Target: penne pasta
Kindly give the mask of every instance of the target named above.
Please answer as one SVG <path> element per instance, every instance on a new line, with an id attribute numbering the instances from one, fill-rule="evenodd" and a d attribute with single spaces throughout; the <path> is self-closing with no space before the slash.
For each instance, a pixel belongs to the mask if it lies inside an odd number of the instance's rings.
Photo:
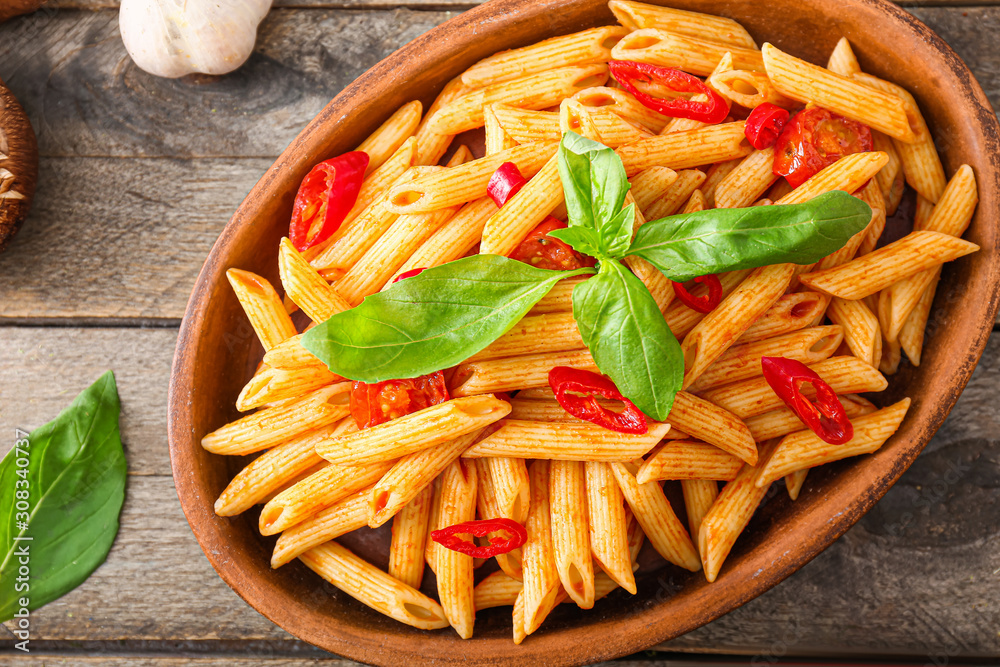
<path id="1" fill-rule="evenodd" d="M 590 276 L 580 276 L 561 280 L 551 290 L 534 305 L 527 315 L 529 316 L 557 312 L 572 312 L 572 292 L 575 287 Z"/>
<path id="2" fill-rule="evenodd" d="M 681 391 L 676 395 L 675 400 L 667 419 L 669 423 L 695 439 L 709 443 L 752 465 L 757 459 L 757 449 L 749 430 L 738 417 L 721 407 L 685 391 Z"/>
<path id="3" fill-rule="evenodd" d="M 315 391 L 294 402 L 271 408 L 267 408 L 232 422 L 203 437 L 201 443 L 206 450 L 216 454 L 245 455 L 266 449 L 308 432 L 339 421 L 349 413 L 348 401 L 351 384 L 346 382 L 327 386 Z"/>
<path id="4" fill-rule="evenodd" d="M 268 536 L 287 530 L 363 489 L 367 489 L 377 482 L 391 467 L 391 462 L 369 466 L 355 467 L 328 465 L 271 498 L 262 509 L 259 519 L 259 529 L 262 535 Z"/>
<path id="5" fill-rule="evenodd" d="M 620 433 L 586 422 L 536 422 L 506 419 L 498 430 L 482 439 L 463 453 L 462 458 L 505 457 L 581 461 L 611 461 L 641 457 L 666 435 L 670 425 L 657 423 L 649 424 L 649 433 L 641 435 Z"/>
<path id="6" fill-rule="evenodd" d="M 671 303 L 664 314 L 666 322 L 675 336 L 681 339 L 685 336 L 704 318 L 705 314 L 690 308 L 680 301 L 676 301 Z M 723 298 L 732 293 L 744 280 L 751 273 L 750 269 L 726 272 L 718 276 L 722 287 Z M 695 283 L 693 288 L 688 290 L 694 297 L 701 297 L 709 293 L 705 284 Z"/>
<path id="7" fill-rule="evenodd" d="M 731 69 L 724 72 L 714 72 L 707 81 L 710 86 L 726 99 L 744 108 L 751 109 L 766 103 L 788 109 L 795 107 L 795 102 L 780 94 L 765 73 L 758 71 L 750 71 L 739 69 Z"/>
<path id="8" fill-rule="evenodd" d="M 852 419 L 854 437 L 847 443 L 840 445 L 831 445 L 823 441 L 811 431 L 801 431 L 784 437 L 771 457 L 762 467 L 754 482 L 757 487 L 765 487 L 786 474 L 849 457 L 873 452 L 882 446 L 886 440 L 895 433 L 907 412 L 910 402 L 907 397 L 895 404 L 872 413 Z"/>
<path id="9" fill-rule="evenodd" d="M 643 214 L 649 220 L 648 209 L 678 178 L 678 174 L 674 170 L 664 167 L 652 167 L 637 174 L 630 179 L 630 191 L 637 206 Z"/>
<path id="10" fill-rule="evenodd" d="M 480 254 L 508 255 L 516 249 L 524 238 L 554 210 L 563 200 L 563 192 L 559 174 L 557 158 L 554 151 L 539 171 L 489 219 L 485 222 L 480 249 Z"/>
<path id="11" fill-rule="evenodd" d="M 436 557 L 436 574 L 438 595 L 449 623 L 464 640 L 472 637 L 475 614 L 473 595 L 473 557 L 444 547 L 439 548 Z M 459 460 L 451 463 L 441 475 L 441 493 L 439 523 L 447 527 L 475 519 L 477 481 L 475 466 Z"/>
<path id="12" fill-rule="evenodd" d="M 304 434 L 277 446 L 260 455 L 233 478 L 214 503 L 214 511 L 219 516 L 234 516 L 261 502 L 290 481 L 323 462 L 322 458 L 314 453 L 315 443 L 343 428 L 343 420 Z"/>
<path id="13" fill-rule="evenodd" d="M 259 275 L 238 269 L 228 269 L 226 275 L 258 338 L 266 351 L 279 344 L 297 333 L 293 324 L 280 298 L 269 281 Z"/>
<path id="14" fill-rule="evenodd" d="M 316 366 L 312 365 L 290 370 L 275 369 L 262 364 L 258 371 L 244 387 L 237 399 L 236 404 L 237 409 L 243 412 L 285 400 L 300 398 L 306 394 L 326 386 L 343 380 L 343 378 L 328 371 L 324 365 Z"/>
<path id="15" fill-rule="evenodd" d="M 509 403 L 490 396 L 473 396 L 462 398 L 456 398 L 356 432 L 323 441 L 316 446 L 316 452 L 332 463 L 344 465 L 359 465 L 372 464 L 395 459 L 435 446 L 480 429 L 506 416 L 510 409 Z"/>
<path id="16" fill-rule="evenodd" d="M 424 489 L 471 445 L 479 435 L 479 431 L 474 431 L 442 443 L 402 457 L 377 482 L 372 489 L 370 500 L 368 523 L 369 528 L 378 528 L 406 507 L 421 494 Z"/>
<path id="17" fill-rule="evenodd" d="M 912 131 L 915 136 L 915 141 L 902 141 L 897 138 L 894 142 L 906 181 L 923 197 L 933 203 L 937 203 L 946 185 L 945 173 L 931 134 L 915 100 L 911 94 L 901 87 L 873 76 L 859 72 L 852 76 L 853 80 L 901 100 Z"/>
<path id="18" fill-rule="evenodd" d="M 705 198 L 707 208 L 716 208 L 715 197 L 719 184 L 742 162 L 744 158 L 736 158 L 736 159 L 720 162 L 712 165 L 706 172 L 706 179 L 700 188 Z"/>
<path id="19" fill-rule="evenodd" d="M 511 518 L 523 524 L 527 517 L 529 488 L 528 489 L 527 470 L 523 460 L 519 460 L 524 482 L 524 499 L 517 498 L 518 505 L 516 516 L 508 516 L 515 513 L 507 506 L 501 510 L 501 500 L 498 496 L 498 488 L 493 479 L 490 463 L 493 459 L 475 459 L 471 461 L 477 466 L 477 506 L 480 519 Z M 523 579 L 523 568 L 522 553 L 520 547 L 499 555 L 495 557 L 500 568 L 509 576 L 519 581 Z M 491 540 L 498 533 L 490 533 L 486 539 Z M 507 490 L 501 487 L 499 490 L 503 493 Z M 523 513 L 519 510 L 523 507 Z M 505 504 L 508 499 L 504 498 Z"/>
<path id="20" fill-rule="evenodd" d="M 847 38 L 841 37 L 829 58 L 826 68 L 832 72 L 842 76 L 849 77 L 862 71 L 853 50 Z"/>
<path id="21" fill-rule="evenodd" d="M 714 503 L 718 495 L 718 483 L 714 480 L 693 479 L 680 481 L 691 535 L 697 536 L 702 522 Z"/>
<path id="22" fill-rule="evenodd" d="M 715 208 L 742 208 L 750 205 L 759 198 L 776 182 L 778 177 L 773 173 L 774 147 L 761 150 L 756 150 L 741 161 L 716 187 L 714 195 Z"/>
<path id="23" fill-rule="evenodd" d="M 775 203 L 781 205 L 803 203 L 825 193 L 837 190 L 853 193 L 859 189 L 882 169 L 889 159 L 886 154 L 878 152 L 849 154 L 812 176 L 804 183 L 779 199 Z"/>
<path id="24" fill-rule="evenodd" d="M 915 231 L 896 241 L 841 266 L 800 275 L 801 282 L 811 288 L 829 295 L 851 300 L 856 300 L 874 294 L 900 280 L 979 250 L 979 246 L 947 234 L 930 231 Z"/>
<path id="25" fill-rule="evenodd" d="M 619 462 L 609 463 L 625 499 L 642 528 L 643 532 L 657 552 L 670 562 L 690 571 L 698 571 L 701 567 L 697 553 L 686 529 L 677 517 L 658 482 L 637 483 L 635 475 L 639 467 L 634 463 Z"/>
<path id="26" fill-rule="evenodd" d="M 549 492 L 550 461 L 537 460 L 529 467 L 530 493 L 530 509 L 526 523 L 527 539 L 522 548 L 523 556 L 523 589 L 519 599 L 523 606 L 523 633 L 532 634 L 556 605 L 561 587 L 552 544 L 551 520 Z M 517 624 L 515 612 L 515 629 Z"/>
<path id="27" fill-rule="evenodd" d="M 390 284 L 403 273 L 418 268 L 431 268 L 464 257 L 479 243 L 485 223 L 498 209 L 490 197 L 483 197 L 465 205 L 422 243 L 394 274 L 387 284 Z"/>
<path id="28" fill-rule="evenodd" d="M 644 215 L 650 219 L 658 219 L 676 214 L 696 189 L 704 183 L 706 178 L 705 174 L 697 170 L 682 170 L 676 173 L 676 180 L 654 200 L 644 211 Z"/>
<path id="29" fill-rule="evenodd" d="M 733 480 L 744 463 L 740 459 L 716 447 L 699 441 L 689 440 L 679 440 L 664 443 L 654 450 L 641 465 L 636 475 L 636 481 L 640 484 L 664 480 Z"/>
<path id="30" fill-rule="evenodd" d="M 586 462 L 584 466 L 587 501 L 590 548 L 595 561 L 603 572 L 617 585 L 633 594 L 637 591 L 628 542 L 628 526 L 623 497 L 613 472 L 606 462 Z"/>
<path id="31" fill-rule="evenodd" d="M 314 368 L 325 369 L 326 365 L 301 345 L 301 333 L 287 339 L 266 352 L 262 363 L 266 366 L 278 370 L 293 370 L 305 368 Z"/>
<path id="32" fill-rule="evenodd" d="M 526 47 L 500 52 L 478 62 L 462 74 L 462 82 L 470 88 L 479 88 L 544 71 L 557 67 L 607 62 L 611 57 L 611 49 L 629 30 L 616 26 L 604 26 L 541 41 Z"/>
<path id="33" fill-rule="evenodd" d="M 636 98 L 626 91 L 617 88 L 598 86 L 582 90 L 572 96 L 576 100 L 591 109 L 598 109 L 608 111 L 629 123 L 657 135 L 672 118 L 663 115 L 641 104 Z"/>
<path id="34" fill-rule="evenodd" d="M 418 590 L 422 581 L 425 562 L 424 555 L 427 538 L 431 504 L 433 500 L 433 487 L 429 485 L 422 490 L 394 517 L 389 555 L 388 571 L 389 575 Z"/>
<path id="35" fill-rule="evenodd" d="M 367 153 L 369 157 L 369 163 L 366 172 L 366 176 L 386 162 L 399 148 L 402 144 L 416 132 L 421 119 L 422 105 L 419 100 L 414 100 L 402 106 L 360 145 L 356 150 Z"/>
<path id="36" fill-rule="evenodd" d="M 700 76 L 708 76 L 712 74 L 717 64 L 727 53 L 731 54 L 733 68 L 743 70 L 764 71 L 764 61 L 760 51 L 755 49 L 721 44 L 654 28 L 634 30 L 621 39 L 611 51 L 612 59 L 643 62 L 663 67 L 678 69 Z"/>
<path id="37" fill-rule="evenodd" d="M 732 346 L 711 365 L 691 387 L 692 391 L 697 392 L 722 385 L 755 377 L 761 374 L 760 359 L 765 356 L 780 356 L 807 364 L 816 363 L 832 356 L 846 335 L 840 326 L 829 326 L 811 327 L 777 337 Z"/>
<path id="38" fill-rule="evenodd" d="M 494 104 L 510 104 L 526 109 L 539 110 L 558 105 L 561 100 L 572 96 L 579 91 L 590 87 L 603 85 L 609 77 L 607 66 L 602 63 L 554 68 L 519 78 L 493 84 L 466 92 L 439 109 L 427 120 L 429 131 L 453 135 L 484 126 L 483 107 Z"/>
<path id="39" fill-rule="evenodd" d="M 685 368 L 684 386 L 688 387 L 744 333 L 754 321 L 776 302 L 785 292 L 794 274 L 794 264 L 781 264 L 754 269 L 746 279 L 684 337 L 681 347 L 684 354 Z"/>
<path id="40" fill-rule="evenodd" d="M 490 156 L 496 154 L 514 147 L 521 143 L 531 143 L 529 142 L 518 142 L 507 133 L 498 119 L 496 114 L 495 109 L 502 105 L 487 105 L 483 107 L 484 121 L 484 139 L 485 155 Z"/>
<path id="41" fill-rule="evenodd" d="M 284 565 L 300 555 L 313 548 L 366 525 L 368 497 L 370 491 L 366 489 L 351 495 L 311 516 L 298 524 L 283 531 L 275 544 L 271 559 L 271 567 L 275 569 Z"/>
<path id="42" fill-rule="evenodd" d="M 796 471 L 785 476 L 786 489 L 789 496 L 792 501 L 797 500 L 808 474 L 808 469 Z"/>
<path id="43" fill-rule="evenodd" d="M 757 442 L 763 442 L 805 429 L 805 425 L 790 408 L 782 407 L 746 419 L 745 422 Z M 859 396 L 847 394 L 838 397 L 849 419 L 876 411 L 876 407 L 869 401 Z"/>
<path id="44" fill-rule="evenodd" d="M 508 576 L 504 571 L 496 571 L 484 578 L 474 589 L 474 604 L 476 611 L 503 606 L 513 606 L 523 587 L 522 581 Z"/>
<path id="45" fill-rule="evenodd" d="M 904 142 L 913 142 L 917 140 L 908 120 L 903 103 L 897 96 L 880 91 L 787 54 L 771 44 L 765 43 L 762 48 L 763 61 L 768 77 L 780 93 L 799 102 L 814 104 L 866 125 Z"/>
<path id="46" fill-rule="evenodd" d="M 535 174 L 555 154 L 556 144 L 551 141 L 517 146 L 508 150 L 452 167 L 429 171 L 412 180 L 395 186 L 389 191 L 386 206 L 388 210 L 399 215 L 408 214 L 426 213 L 448 208 L 487 196 L 486 187 L 491 176 L 500 165 L 506 162 L 513 162 L 527 178 Z"/>
<path id="47" fill-rule="evenodd" d="M 843 331 L 843 338 L 854 356 L 870 364 L 875 368 L 879 367 L 882 351 L 882 334 L 877 317 L 868 308 L 862 300 L 850 301 L 838 298 L 832 298 L 827 314 L 831 321 L 841 326 Z"/>
<path id="48" fill-rule="evenodd" d="M 607 4 L 620 23 L 631 30 L 654 28 L 731 46 L 756 49 L 756 44 L 750 35 L 738 22 L 723 17 L 671 8 L 628 0 L 612 0 Z"/>
<path id="49" fill-rule="evenodd" d="M 463 363 L 456 367 L 452 382 L 451 395 L 457 397 L 468 396 L 490 392 L 501 392 L 530 387 L 539 387 L 548 385 L 548 374 L 550 369 L 556 366 L 566 366 L 588 370 L 596 371 L 597 367 L 587 349 L 562 352 L 553 352 Z"/>
<path id="50" fill-rule="evenodd" d="M 692 130 L 651 137 L 619 147 L 616 151 L 622 161 L 628 176 L 632 176 L 646 169 L 656 166 L 666 167 L 676 170 L 687 169 L 741 158 L 753 151 L 745 137 L 743 120 Z"/>
<path id="51" fill-rule="evenodd" d="M 728 482 L 719 493 L 715 501 L 701 522 L 697 540 L 699 553 L 706 578 L 710 583 L 715 581 L 724 562 L 731 550 L 737 538 L 743 531 L 767 492 L 767 486 L 760 487 L 756 484 L 760 477 L 762 466 L 766 464 L 776 445 L 773 441 L 762 446 L 759 467 L 744 465 L 736 478 Z"/>
<path id="52" fill-rule="evenodd" d="M 315 322 L 323 322 L 334 314 L 348 310 L 351 306 L 344 298 L 340 296 L 294 247 L 288 238 L 283 238 L 279 245 L 279 254 L 278 263 L 281 280 L 287 296 Z"/>
<path id="53" fill-rule="evenodd" d="M 432 122 L 438 111 L 447 106 L 467 92 L 460 75 L 448 82 L 428 109 L 415 134 L 414 151 L 412 165 L 436 165 L 445 154 L 454 136 L 447 132 L 443 132 L 434 127 Z"/>
<path id="54" fill-rule="evenodd" d="M 878 185 L 876 179 L 871 179 L 854 195 L 868 203 L 872 210 L 872 217 L 867 227 L 856 234 L 841 248 L 818 262 L 815 266 L 818 271 L 843 264 L 851 260 L 858 254 L 865 254 L 873 249 L 878 239 L 882 235 L 886 222 L 886 212 L 884 198 Z M 871 248 L 865 249 L 869 244 Z"/>
<path id="55" fill-rule="evenodd" d="M 550 463 L 549 486 L 550 520 L 552 537 L 553 555 L 563 589 L 581 609 L 591 609 L 594 604 L 594 571 L 590 545 L 585 464 L 581 461 L 554 460 Z"/>
<path id="56" fill-rule="evenodd" d="M 823 315 L 827 308 L 831 297 L 814 292 L 800 292 L 783 295 L 749 327 L 738 340 L 741 344 L 765 339 L 799 330 L 806 327 Z"/>
<path id="57" fill-rule="evenodd" d="M 731 384 L 704 392 L 703 398 L 724 408 L 740 418 L 748 418 L 780 407 L 784 404 L 762 377 Z M 887 382 L 880 372 L 868 363 L 854 357 L 839 356 L 831 358 L 809 366 L 837 393 L 879 392 L 887 388 Z M 801 388 L 802 393 L 810 397 L 816 394 L 811 384 Z"/>
<path id="58" fill-rule="evenodd" d="M 398 621 L 420 629 L 430 630 L 448 627 L 448 622 L 440 605 L 435 601 L 378 569 L 335 542 L 331 541 L 304 553 L 299 558 L 303 563 L 327 581 L 369 607 Z"/>

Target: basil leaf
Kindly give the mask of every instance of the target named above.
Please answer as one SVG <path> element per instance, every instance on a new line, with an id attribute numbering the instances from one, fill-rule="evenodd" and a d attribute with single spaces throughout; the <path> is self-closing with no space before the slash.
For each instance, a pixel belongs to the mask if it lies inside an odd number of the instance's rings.
<path id="1" fill-rule="evenodd" d="M 602 262 L 598 275 L 577 285 L 573 291 L 573 312 L 583 339 L 599 368 L 613 380 L 621 393 L 632 401 L 645 415 L 663 421 L 669 413 L 677 392 L 681 389 L 684 371 L 683 353 L 677 340 L 670 330 L 649 291 L 641 281 L 616 261 Z"/>
<path id="2" fill-rule="evenodd" d="M 595 230 L 585 227 L 578 226 L 558 229 L 548 232 L 547 235 L 563 241 L 568 244 L 575 250 L 585 255 L 595 257 L 602 254 L 601 243 L 598 234 Z"/>
<path id="3" fill-rule="evenodd" d="M 127 471 L 119 430 L 120 405 L 113 374 L 109 371 L 83 392 L 54 420 L 30 433 L 27 448 L 15 446 L 0 463 L 0 620 L 9 620 L 21 609 L 20 598 L 28 598 L 30 611 L 60 597 L 82 583 L 105 559 L 118 531 L 118 518 L 123 502 Z M 30 572 L 26 582 L 20 573 L 25 559 Z"/>
<path id="4" fill-rule="evenodd" d="M 765 206 L 736 209 L 713 209 L 669 217 L 647 223 L 640 228 L 628 252 L 647 260 L 672 280 L 683 282 L 698 276 L 781 263 L 811 264 L 839 249 L 854 235 L 866 227 L 871 219 L 872 211 L 866 203 L 844 192 L 833 191 L 801 204 Z"/>
<path id="5" fill-rule="evenodd" d="M 444 264 L 398 282 L 385 291 L 369 296 L 359 306 L 335 315 L 303 336 L 304 347 L 327 364 L 330 370 L 349 379 L 371 383 L 392 379 L 411 378 L 453 366 L 480 351 L 509 329 L 561 279 L 595 272 L 590 268 L 568 271 L 542 270 L 501 255 L 475 255 Z"/>
<path id="6" fill-rule="evenodd" d="M 605 225 L 619 214 L 630 186 L 621 160 L 612 149 L 572 132 L 567 132 L 563 136 L 558 153 L 558 166 L 564 192 L 570 227 L 584 227 L 600 231 L 602 238 L 614 238 L 614 233 L 604 231 Z M 626 238 L 631 239 L 631 227 Z"/>
<path id="7" fill-rule="evenodd" d="M 601 227 L 602 246 L 605 252 L 609 257 L 622 258 L 628 250 L 632 239 L 635 221 L 635 205 L 631 204 L 621 210 Z"/>

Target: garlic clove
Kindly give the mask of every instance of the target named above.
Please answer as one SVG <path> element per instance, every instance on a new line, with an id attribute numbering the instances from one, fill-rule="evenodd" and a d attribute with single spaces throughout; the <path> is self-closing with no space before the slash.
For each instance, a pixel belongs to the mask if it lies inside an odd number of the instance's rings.
<path id="1" fill-rule="evenodd" d="M 119 19 L 120 32 L 128 53 L 140 68 L 156 76 L 175 78 L 193 73 L 219 75 L 234 71 L 247 60 L 253 51 L 258 25 L 270 9 L 272 0 L 121 0 Z"/>

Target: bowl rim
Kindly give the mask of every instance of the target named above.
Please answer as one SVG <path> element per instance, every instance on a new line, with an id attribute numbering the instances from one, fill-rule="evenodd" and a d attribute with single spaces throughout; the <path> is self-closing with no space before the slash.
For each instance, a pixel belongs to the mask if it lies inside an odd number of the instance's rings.
<path id="1" fill-rule="evenodd" d="M 207 547 L 218 533 L 214 512 L 204 513 L 202 494 L 190 475 L 191 447 L 199 447 L 188 407 L 194 394 L 193 359 L 208 308 L 213 278 L 232 247 L 237 230 L 252 221 L 243 215 L 249 203 L 269 196 L 279 177 L 277 166 L 299 159 L 331 132 L 331 126 L 351 108 L 351 100 L 368 89 L 381 90 L 378 82 L 399 77 L 396 65 L 409 60 L 421 63 L 424 49 L 434 44 L 446 33 L 459 34 L 490 21 L 490 16 L 500 13 L 522 17 L 540 15 L 562 4 L 557 0 L 493 0 L 464 12 L 421 35 L 377 63 L 332 99 L 286 148 L 246 196 L 216 240 L 196 280 L 178 335 L 168 394 L 168 438 L 173 477 L 182 508 L 195 537 L 217 574 L 247 603 L 278 626 L 305 641 L 348 658 L 387 665 L 401 658 L 434 659 L 443 663 L 495 664 L 505 656 L 450 655 L 440 651 L 426 652 L 432 642 L 417 642 L 409 649 L 389 649 L 370 634 L 337 627 L 337 634 L 301 626 L 294 615 L 267 598 L 266 591 L 242 581 L 243 573 L 225 553 Z M 541 633 L 519 647 L 508 659 L 527 664 L 544 658 L 548 664 L 573 664 L 610 659 L 634 652 L 690 631 L 725 614 L 773 587 L 818 555 L 862 517 L 880 499 L 916 458 L 948 415 L 969 380 L 991 334 L 1000 302 L 1000 261 L 994 256 L 989 267 L 993 288 L 979 327 L 945 394 L 940 397 L 915 442 L 897 456 L 866 493 L 856 494 L 834 489 L 828 495 L 828 500 L 844 509 L 823 523 L 802 547 L 773 560 L 763 572 L 740 573 L 695 591 L 688 606 L 699 610 L 683 621 L 656 614 L 657 604 L 639 611 L 626 622 L 600 619 L 546 635 Z M 1000 138 L 1000 124 L 983 90 L 967 66 L 945 41 L 913 15 L 886 0 L 845 0 L 845 12 L 850 5 L 871 7 L 904 25 L 917 38 L 924 40 L 953 74 L 968 84 L 969 104 L 974 104 L 985 134 Z M 1000 190 L 1000 172 L 978 175 L 980 186 Z M 602 631 L 602 645 L 591 642 L 594 631 Z M 724 604 L 706 607 L 720 592 Z M 461 646 L 455 636 L 449 646 Z M 731 588 L 728 597 L 720 585 Z"/>

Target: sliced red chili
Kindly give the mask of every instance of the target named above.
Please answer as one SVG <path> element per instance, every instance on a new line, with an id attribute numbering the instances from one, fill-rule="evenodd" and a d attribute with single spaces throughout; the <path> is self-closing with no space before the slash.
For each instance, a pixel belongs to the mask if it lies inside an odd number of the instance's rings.
<path id="1" fill-rule="evenodd" d="M 556 399 L 566 412 L 576 417 L 617 432 L 635 434 L 643 434 L 649 432 L 645 415 L 628 399 L 622 395 L 613 382 L 605 377 L 589 371 L 560 366 L 549 371 L 549 383 L 555 394 Z M 599 404 L 596 395 L 608 399 L 621 401 L 625 408 L 620 412 L 614 412 Z"/>
<path id="2" fill-rule="evenodd" d="M 761 364 L 764 378 L 772 389 L 816 435 L 826 442 L 837 445 L 848 443 L 853 437 L 853 427 L 842 404 L 834 391 L 817 373 L 801 362 L 781 357 L 762 357 Z M 805 384 L 812 385 L 816 392 L 815 403 L 802 393 L 802 389 Z"/>
<path id="3" fill-rule="evenodd" d="M 399 275 L 394 279 L 393 279 L 392 283 L 398 282 L 407 278 L 413 277 L 421 273 L 429 267 L 419 267 L 404 272 Z"/>
<path id="4" fill-rule="evenodd" d="M 755 149 L 762 150 L 774 145 L 790 116 L 789 111 L 769 103 L 763 103 L 753 109 L 746 121 L 745 130 L 745 135 Z"/>
<path id="5" fill-rule="evenodd" d="M 520 523 L 507 518 L 492 519 L 464 522 L 431 532 L 431 538 L 443 547 L 477 558 L 488 558 L 509 552 L 523 545 L 527 539 L 527 531 Z M 498 536 L 491 537 L 488 545 L 478 545 L 462 536 L 484 537 L 491 533 L 505 533 L 510 536 L 506 538 Z"/>
<path id="6" fill-rule="evenodd" d="M 548 235 L 552 230 L 566 228 L 567 224 L 550 216 L 541 223 L 510 253 L 509 257 L 542 269 L 557 270 L 573 270 L 586 266 L 592 266 L 597 262 L 593 258 L 583 255 L 564 242 Z"/>
<path id="7" fill-rule="evenodd" d="M 612 76 L 643 105 L 666 116 L 695 120 L 708 124 L 716 124 L 722 122 L 729 113 L 729 106 L 725 99 L 697 77 L 676 69 L 665 68 L 642 62 L 611 60 L 608 64 Z M 635 81 L 660 83 L 679 93 L 699 93 L 708 97 L 707 101 L 693 101 L 680 97 L 668 100 L 654 97 L 638 90 L 635 85 Z"/>
<path id="8" fill-rule="evenodd" d="M 723 289 L 719 279 L 715 274 L 693 278 L 693 282 L 704 284 L 708 289 L 708 293 L 701 296 L 695 296 L 686 289 L 683 283 L 672 281 L 675 294 L 684 305 L 700 313 L 709 313 L 717 307 L 723 298 Z"/>
<path id="9" fill-rule="evenodd" d="M 800 112 L 790 119 L 779 136 L 775 145 L 773 174 L 784 177 L 793 188 L 797 187 L 821 170 L 848 154 L 872 151 L 873 147 L 872 131 L 864 124 L 851 120 L 819 107 L 813 107 Z"/>
<path id="10" fill-rule="evenodd" d="M 360 151 L 353 151 L 320 163 L 313 167 L 300 184 L 294 203 L 289 230 L 289 237 L 294 246 L 301 252 L 328 239 L 341 225 L 344 219 L 356 202 L 369 160 L 367 153 Z"/>
<path id="11" fill-rule="evenodd" d="M 362 382 L 354 382 L 350 398 L 350 409 L 359 429 L 371 427 L 446 401 L 449 397 L 443 372 L 437 372 L 415 378 L 391 380 L 370 384 Z"/>
<path id="12" fill-rule="evenodd" d="M 504 162 L 492 175 L 487 186 L 487 194 L 491 197 L 498 207 L 502 207 L 511 198 L 527 183 L 516 164 L 509 162 Z"/>

